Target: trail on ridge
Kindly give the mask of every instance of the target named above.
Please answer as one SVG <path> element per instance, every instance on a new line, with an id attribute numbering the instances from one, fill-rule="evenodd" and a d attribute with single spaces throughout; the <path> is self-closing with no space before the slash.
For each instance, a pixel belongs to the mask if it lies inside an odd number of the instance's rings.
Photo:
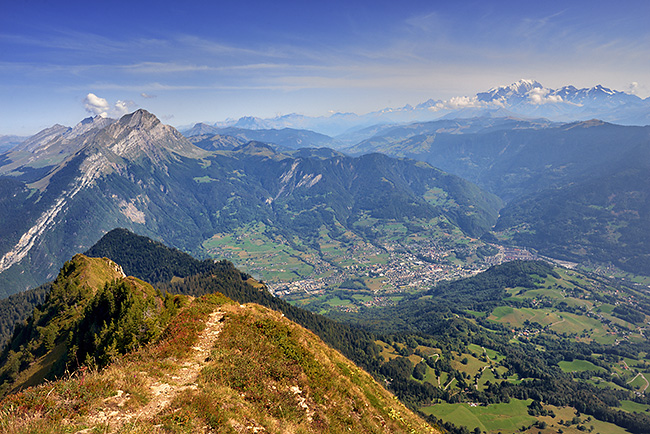
<path id="1" fill-rule="evenodd" d="M 205 329 L 200 333 L 196 345 L 192 347 L 191 351 L 182 363 L 179 371 L 161 381 L 155 380 L 145 372 L 141 372 L 136 375 L 146 375 L 150 385 L 151 399 L 145 406 L 134 410 L 128 410 L 123 408 L 130 395 L 119 389 L 116 396 L 105 399 L 106 408 L 99 410 L 97 414 L 90 417 L 92 423 L 106 426 L 112 433 L 131 423 L 135 424 L 138 420 L 150 420 L 165 409 L 174 399 L 178 395 L 185 390 L 197 388 L 196 380 L 208 357 L 222 328 L 223 311 L 215 310 L 209 316 L 205 324 Z M 92 432 L 90 428 L 76 433 L 83 434 Z"/>

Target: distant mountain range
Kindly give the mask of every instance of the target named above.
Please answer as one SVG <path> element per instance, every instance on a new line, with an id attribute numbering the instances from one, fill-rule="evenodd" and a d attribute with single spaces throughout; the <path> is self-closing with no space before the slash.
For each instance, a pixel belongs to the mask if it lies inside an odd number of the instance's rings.
<path id="1" fill-rule="evenodd" d="M 362 115 L 351 113 L 336 113 L 330 116 L 311 117 L 297 114 L 289 114 L 267 119 L 248 116 L 205 125 L 220 128 L 232 127 L 253 130 L 281 129 L 286 128 L 311 130 L 334 137 L 339 141 L 351 145 L 368 137 L 359 138 L 358 131 L 379 124 L 409 123 L 445 119 L 469 118 L 490 116 L 501 117 L 545 118 L 552 121 L 566 122 L 596 119 L 623 125 L 650 125 L 650 98 L 643 99 L 635 95 L 620 91 L 608 89 L 600 85 L 590 88 L 579 88 L 569 85 L 556 89 L 547 88 L 533 80 L 520 80 L 512 84 L 496 87 L 472 96 L 461 96 L 445 100 L 430 99 L 414 106 L 408 105 L 398 108 L 388 108 Z M 180 128 L 184 132 L 200 126 Z"/>
<path id="2" fill-rule="evenodd" d="M 25 140 L 0 156 L 0 290 L 8 294 L 51 279 L 63 260 L 93 244 L 104 232 L 118 226 L 126 227 L 197 255 L 205 254 L 203 243 L 215 234 L 258 222 L 283 232 L 285 239 L 295 235 L 316 249 L 312 235 L 323 225 L 335 233 L 349 229 L 365 240 L 369 233 L 359 229 L 360 216 L 405 221 L 439 216 L 469 235 L 479 237 L 495 225 L 503 199 L 507 204 L 496 227 L 498 237 L 564 259 L 613 262 L 630 271 L 643 272 L 649 252 L 644 241 L 650 205 L 646 206 L 645 192 L 650 190 L 639 163 L 645 160 L 650 140 L 650 127 L 622 126 L 594 120 L 565 123 L 548 120 L 598 116 L 605 118 L 647 110 L 649 100 L 598 86 L 587 90 L 568 86 L 553 90 L 527 79 L 454 102 L 434 101 L 368 115 L 340 114 L 322 118 L 288 115 L 271 121 L 247 117 L 227 125 L 198 124 L 182 133 L 142 109 L 118 120 L 101 117 L 87 118 L 74 127 L 55 125 Z M 305 125 L 332 126 L 331 120 L 356 129 L 336 138 L 305 129 Z M 595 227 L 584 220 L 596 209 L 602 209 Z M 560 217 L 570 208 L 572 219 L 553 219 L 547 209 L 555 209 Z M 407 119 L 425 114 L 438 120 L 406 123 Z M 576 203 L 576 191 L 592 191 Z M 604 191 L 611 191 L 608 203 L 603 202 Z"/>
<path id="3" fill-rule="evenodd" d="M 245 141 L 254 140 L 273 143 L 295 149 L 302 147 L 329 147 L 337 149 L 354 145 L 370 137 L 383 125 L 405 124 L 438 120 L 447 120 L 491 117 L 498 118 L 544 119 L 556 122 L 584 121 L 594 119 L 622 125 L 650 126 L 650 97 L 643 99 L 633 94 L 607 88 L 600 85 L 589 88 L 579 88 L 569 85 L 554 89 L 545 87 L 537 81 L 523 79 L 509 85 L 499 86 L 471 96 L 459 96 L 448 100 L 430 99 L 422 103 L 395 108 L 387 108 L 361 115 L 353 113 L 337 113 L 327 116 L 308 116 L 294 113 L 268 118 L 249 116 L 210 123 L 204 122 L 177 127 L 187 137 L 218 134 L 241 138 Z M 24 141 L 27 137 L 9 136 L 0 136 L 0 152 L 4 152 Z"/>
<path id="4" fill-rule="evenodd" d="M 191 140 L 196 141 L 195 137 L 215 136 L 214 135 L 233 137 L 240 139 L 243 143 L 251 141 L 257 141 L 276 144 L 291 149 L 298 149 L 308 147 L 320 147 L 339 148 L 344 145 L 335 139 L 326 135 L 307 130 L 303 130 L 290 128 L 274 129 L 264 129 L 233 127 L 229 127 L 221 128 L 202 123 L 198 123 L 189 130 L 183 131 L 183 134 Z"/>
<path id="5" fill-rule="evenodd" d="M 253 141 L 242 144 L 235 138 L 228 150 L 209 151 L 196 146 L 172 127 L 163 124 L 151 113 L 140 110 L 116 120 L 98 117 L 86 119 L 72 129 L 58 125 L 41 132 L 0 157 L 0 291 L 6 295 L 51 279 L 66 258 L 86 249 L 106 232 L 116 227 L 125 227 L 198 255 L 206 255 L 201 244 L 215 234 L 260 222 L 290 240 L 296 237 L 312 245 L 323 227 L 333 233 L 353 232 L 365 239 L 367 229 L 355 226 L 360 218 L 400 221 L 440 217 L 473 236 L 479 236 L 494 225 L 501 203 L 498 198 L 455 176 L 447 174 L 424 163 L 373 154 L 352 158 L 330 150 L 298 150 L 294 155 L 280 152 L 268 145 Z"/>

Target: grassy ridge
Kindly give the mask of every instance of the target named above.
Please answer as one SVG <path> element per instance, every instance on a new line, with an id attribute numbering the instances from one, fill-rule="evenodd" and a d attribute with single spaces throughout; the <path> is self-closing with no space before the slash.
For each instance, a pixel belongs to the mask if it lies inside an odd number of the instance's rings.
<path id="1" fill-rule="evenodd" d="M 12 390 L 17 390 L 59 377 L 67 371 L 72 371 L 82 364 L 89 366 L 104 366 L 116 358 L 156 339 L 177 307 L 173 299 L 157 291 L 150 285 L 135 278 L 126 278 L 117 264 L 105 258 L 91 258 L 81 255 L 77 255 L 65 264 L 42 305 L 34 309 L 32 316 L 24 323 L 18 325 L 11 340 L 0 356 L 0 375 L 1 391 L 3 395 Z"/>
<path id="2" fill-rule="evenodd" d="M 437 432 L 398 402 L 370 377 L 320 341 L 311 333 L 297 326 L 279 314 L 257 305 L 239 305 L 220 295 L 210 295 L 195 300 L 174 319 L 158 344 L 144 348 L 110 365 L 103 371 L 93 371 L 10 396 L 0 403 L 0 429 L 14 433 L 60 433 L 87 429 L 113 432 L 127 427 L 132 432 L 154 432 L 191 433 L 203 430 L 219 433 L 233 433 L 249 427 L 273 433 L 298 432 L 339 433 L 349 431 L 356 432 L 433 433 Z M 209 350 L 209 355 L 191 388 L 175 380 L 183 372 L 183 364 L 191 355 L 200 338 L 207 317 L 214 309 L 223 313 L 222 327 Z M 152 405 L 162 399 L 157 391 L 165 384 L 166 396 L 173 397 L 165 406 Z"/>

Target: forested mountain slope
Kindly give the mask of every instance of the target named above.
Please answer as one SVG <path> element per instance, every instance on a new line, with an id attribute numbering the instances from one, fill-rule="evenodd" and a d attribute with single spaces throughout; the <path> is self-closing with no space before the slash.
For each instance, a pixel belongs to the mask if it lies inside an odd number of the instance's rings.
<path id="1" fill-rule="evenodd" d="M 252 142 L 231 149 L 211 152 L 195 146 L 173 128 L 163 124 L 153 114 L 140 110 L 106 125 L 98 120 L 70 129 L 61 128 L 46 132 L 24 143 L 24 148 L 0 156 L 0 216 L 4 223 L 0 229 L 0 292 L 7 295 L 51 279 L 65 259 L 88 248 L 105 233 L 116 227 L 129 228 L 199 256 L 207 255 L 203 243 L 217 233 L 226 233 L 261 223 L 291 243 L 301 244 L 318 252 L 317 240 L 323 227 L 330 233 L 350 232 L 365 240 L 367 231 L 357 228 L 359 220 L 410 222 L 440 218 L 472 236 L 479 236 L 494 224 L 501 204 L 499 199 L 468 182 L 420 162 L 393 159 L 377 154 L 355 158 L 319 151 L 299 153 L 295 156 L 280 153 L 264 143 Z"/>

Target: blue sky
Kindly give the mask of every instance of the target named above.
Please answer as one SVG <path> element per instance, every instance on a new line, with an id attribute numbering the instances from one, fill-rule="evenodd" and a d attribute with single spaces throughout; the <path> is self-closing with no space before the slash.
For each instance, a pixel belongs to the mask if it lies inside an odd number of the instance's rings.
<path id="1" fill-rule="evenodd" d="M 103 109 L 113 116 L 142 107 L 174 126 L 250 115 L 267 117 L 294 112 L 309 115 L 326 115 L 331 112 L 366 112 L 420 102 L 469 95 L 524 78 L 534 79 L 551 88 L 572 84 L 578 87 L 604 86 L 650 97 L 650 2 L 644 1 L 361 1 L 249 1 L 153 2 L 145 0 L 98 2 L 23 0 L 0 3 L 0 134 L 32 134 L 55 123 L 72 125 L 92 113 Z M 88 100 L 89 92 L 99 98 Z"/>

